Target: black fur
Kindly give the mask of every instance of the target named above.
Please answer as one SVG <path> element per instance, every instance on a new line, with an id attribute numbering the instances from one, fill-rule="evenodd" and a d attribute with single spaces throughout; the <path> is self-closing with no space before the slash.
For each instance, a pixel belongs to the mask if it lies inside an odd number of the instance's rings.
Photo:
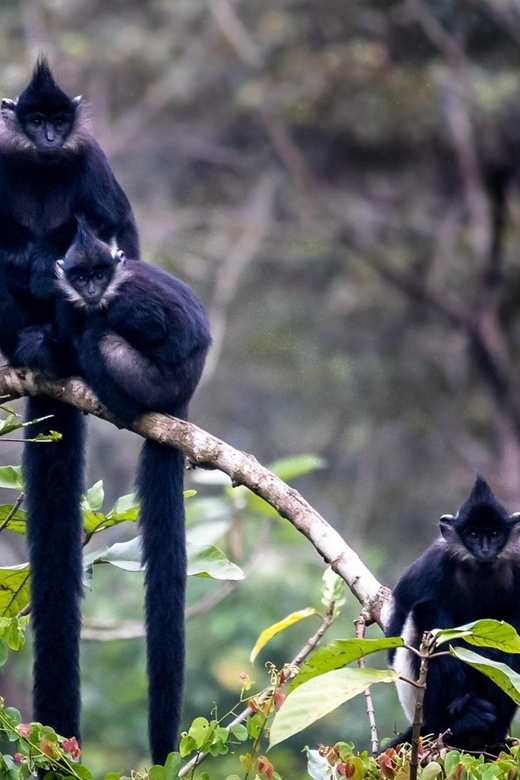
<path id="1" fill-rule="evenodd" d="M 58 302 L 58 322 L 62 337 L 71 339 L 77 352 L 82 375 L 109 410 L 122 422 L 130 421 L 148 411 L 162 412 L 186 419 L 190 400 L 200 378 L 210 341 L 208 322 L 204 309 L 189 287 L 163 270 L 133 261 L 126 262 L 119 252 L 111 253 L 109 247 L 96 239 L 83 222 L 78 234 L 59 270 L 63 299 Z M 141 504 L 140 519 L 144 562 L 146 566 L 146 610 L 149 689 L 149 728 L 152 756 L 154 763 L 163 763 L 178 739 L 182 704 L 184 657 L 184 600 L 186 576 L 183 488 L 184 459 L 179 451 L 148 440 L 143 445 L 137 477 L 137 488 Z"/>
<path id="2" fill-rule="evenodd" d="M 496 499 L 483 479 L 479 476 L 469 497 L 455 517 L 443 516 L 440 521 L 442 535 L 404 574 L 393 594 L 393 612 L 386 628 L 386 636 L 397 636 L 408 629 L 408 643 L 418 648 L 423 632 L 436 628 L 447 628 L 486 618 L 505 620 L 520 631 L 520 549 L 517 524 L 520 517 L 510 514 Z M 446 658 L 430 661 L 421 733 L 437 736 L 450 729 L 448 743 L 462 749 L 479 750 L 502 743 L 506 738 L 516 707 L 512 700 L 487 678 L 456 659 Z M 403 650 L 389 652 L 390 662 L 398 668 L 406 656 L 411 668 L 408 676 L 418 679 L 419 659 Z M 519 670 L 519 657 L 484 648 L 477 648 L 480 654 L 499 660 Z M 409 741 L 411 734 L 410 730 L 395 740 L 393 744 Z"/>
<path id="3" fill-rule="evenodd" d="M 54 373 L 71 373 L 74 367 L 71 354 L 56 352 L 52 329 L 55 321 L 55 261 L 66 252 L 76 234 L 76 213 L 85 213 L 106 240 L 115 237 L 130 256 L 138 257 L 138 237 L 129 202 L 117 182 L 101 149 L 85 128 L 84 111 L 79 99 L 71 99 L 56 85 L 46 61 L 39 60 L 30 83 L 17 100 L 2 100 L 0 127 L 0 350 L 14 367 L 46 368 Z M 79 506 L 83 480 L 83 451 L 85 435 L 82 414 L 73 408 L 41 398 L 28 401 L 28 418 L 53 413 L 53 419 L 42 424 L 42 429 L 54 428 L 64 435 L 59 444 L 26 444 L 24 459 L 24 474 L 27 487 L 28 529 L 32 575 L 32 624 L 34 628 L 35 665 L 34 670 L 34 718 L 53 727 L 65 736 L 79 736 L 79 679 L 78 675 L 79 601 L 81 594 L 81 518 Z"/>
<path id="4" fill-rule="evenodd" d="M 80 738 L 80 705 L 79 638 L 81 619 L 79 604 L 82 593 L 82 553 L 83 535 L 80 502 L 83 489 L 85 417 L 72 407 L 44 397 L 28 398 L 27 411 L 28 420 L 52 414 L 52 418 L 30 428 L 30 436 L 58 429 L 64 436 L 58 443 L 26 443 L 23 459 L 28 522 L 27 531 L 31 569 L 31 624 L 34 642 L 34 716 L 36 720 L 52 727 L 60 734 Z"/>

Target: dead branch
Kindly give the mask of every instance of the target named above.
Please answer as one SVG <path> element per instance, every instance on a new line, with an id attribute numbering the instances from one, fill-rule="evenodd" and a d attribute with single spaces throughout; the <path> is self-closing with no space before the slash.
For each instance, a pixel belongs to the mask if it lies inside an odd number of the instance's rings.
<path id="1" fill-rule="evenodd" d="M 254 456 L 237 450 L 189 422 L 156 413 L 146 414 L 130 426 L 122 426 L 100 402 L 86 384 L 79 379 L 52 380 L 40 373 L 6 367 L 0 370 L 0 394 L 5 402 L 24 396 L 44 395 L 72 405 L 86 413 L 93 414 L 122 428 L 126 427 L 142 436 L 179 449 L 196 466 L 214 468 L 226 473 L 234 486 L 243 485 L 267 502 L 309 540 L 322 557 L 347 584 L 353 594 L 368 612 L 370 619 L 383 627 L 387 618 L 391 592 L 380 584 L 355 553 L 317 511 L 313 509 L 295 489 L 290 487 L 259 463 Z"/>

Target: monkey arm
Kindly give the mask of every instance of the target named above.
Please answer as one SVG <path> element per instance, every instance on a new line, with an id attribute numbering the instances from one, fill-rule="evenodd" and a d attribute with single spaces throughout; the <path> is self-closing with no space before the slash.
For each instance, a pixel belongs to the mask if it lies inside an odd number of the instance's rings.
<path id="1" fill-rule="evenodd" d="M 140 260 L 139 237 L 129 200 L 114 176 L 104 153 L 96 142 L 92 140 L 85 153 L 78 188 L 78 197 L 75 212 L 84 214 L 88 220 L 94 223 L 100 238 L 108 242 L 115 238 L 119 249 L 123 250 L 129 259 Z"/>
<path id="2" fill-rule="evenodd" d="M 55 326 L 51 324 L 30 326 L 19 331 L 16 349 L 12 361 L 12 365 L 37 370 L 41 370 L 54 377 L 65 377 L 78 373 L 79 367 L 74 351 L 68 343 L 60 340 Z"/>

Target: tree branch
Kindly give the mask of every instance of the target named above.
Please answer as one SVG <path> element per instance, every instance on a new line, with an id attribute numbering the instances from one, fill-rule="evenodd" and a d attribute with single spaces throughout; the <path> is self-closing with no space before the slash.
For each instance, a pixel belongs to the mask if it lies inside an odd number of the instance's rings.
<path id="1" fill-rule="evenodd" d="M 218 469 L 229 476 L 234 486 L 243 485 L 267 502 L 309 540 L 322 557 L 347 584 L 353 594 L 368 612 L 370 619 L 383 627 L 387 618 L 391 592 L 380 584 L 355 553 L 317 511 L 313 509 L 295 489 L 287 485 L 259 463 L 252 455 L 237 450 L 192 424 L 169 416 L 154 413 L 146 414 L 130 426 L 122 426 L 104 407 L 86 384 L 79 379 L 52 380 L 40 373 L 6 368 L 0 369 L 0 395 L 7 401 L 24 396 L 45 395 L 69 404 L 121 427 L 126 427 L 142 436 L 179 449 L 194 465 Z"/>

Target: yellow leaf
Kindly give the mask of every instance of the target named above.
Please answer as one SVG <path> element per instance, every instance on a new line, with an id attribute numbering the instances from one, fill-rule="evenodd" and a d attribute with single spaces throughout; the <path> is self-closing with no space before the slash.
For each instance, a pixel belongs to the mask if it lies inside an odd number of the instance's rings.
<path id="1" fill-rule="evenodd" d="M 316 613 L 316 609 L 308 607 L 290 614 L 282 620 L 272 625 L 261 633 L 250 655 L 250 660 L 253 664 L 261 649 L 277 634 L 299 621 Z"/>

